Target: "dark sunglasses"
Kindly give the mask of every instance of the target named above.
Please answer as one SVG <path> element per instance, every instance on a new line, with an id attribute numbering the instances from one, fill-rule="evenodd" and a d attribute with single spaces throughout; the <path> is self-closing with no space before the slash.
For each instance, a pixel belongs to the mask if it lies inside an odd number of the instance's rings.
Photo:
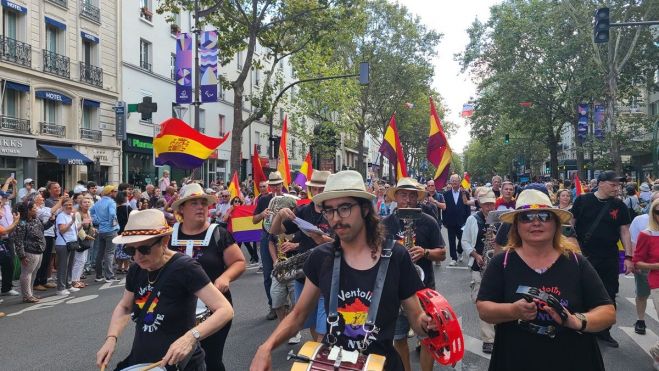
<path id="1" fill-rule="evenodd" d="M 659 210 L 658 209 L 654 209 L 653 212 L 654 215 L 659 215 Z"/>
<path id="2" fill-rule="evenodd" d="M 129 246 L 124 246 L 123 249 L 126 254 L 132 257 L 135 255 L 136 251 L 138 251 L 143 255 L 149 255 L 151 252 L 152 248 L 161 242 L 161 238 L 158 238 L 153 244 L 149 245 L 144 245 L 135 247 Z"/>
<path id="3" fill-rule="evenodd" d="M 519 222 L 524 223 L 530 223 L 536 220 L 538 220 L 542 222 L 546 222 L 552 219 L 552 213 L 548 211 L 541 211 L 537 212 L 528 212 L 520 213 L 518 217 Z"/>

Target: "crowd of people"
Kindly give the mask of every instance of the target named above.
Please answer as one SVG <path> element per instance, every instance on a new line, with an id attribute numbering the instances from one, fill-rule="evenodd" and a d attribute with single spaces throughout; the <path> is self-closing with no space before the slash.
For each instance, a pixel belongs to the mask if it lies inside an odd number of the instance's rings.
<path id="1" fill-rule="evenodd" d="M 271 350 L 283 343 L 299 344 L 302 331 L 308 329 L 313 341 L 365 354 L 378 354 L 386 357 L 386 370 L 411 370 L 407 335 L 414 332 L 420 340 L 436 331 L 434 322 L 423 311 L 414 293 L 424 288 L 441 290 L 441 282 L 436 282 L 434 266 L 448 258 L 449 267 L 464 264 L 472 271 L 468 290 L 480 317 L 482 351 L 491 354 L 490 370 L 522 370 L 547 351 L 560 355 L 540 364 L 537 369 L 603 370 L 604 366 L 598 344 L 619 347 L 609 330 L 616 320 L 615 302 L 622 258 L 623 274 L 634 274 L 636 286 L 637 334 L 646 334 L 645 309 L 650 297 L 659 311 L 659 180 L 648 179 L 638 184 L 607 170 L 585 184 L 573 184 L 569 180 L 518 184 L 496 175 L 484 185 L 464 188 L 461 177 L 454 173 L 442 190 L 434 182 L 402 177 L 394 185 L 382 180 L 365 182 L 360 173 L 315 171 L 305 186 L 284 187 L 282 175 L 276 170 L 257 186 L 260 194 L 254 197 L 251 179 L 240 184 L 245 193 L 234 197 L 222 181 L 205 186 L 186 178 L 177 183 L 166 172 L 156 185 L 147 185 L 143 191 L 128 184 L 98 186 L 95 182 L 80 182 L 69 192 L 53 181 L 38 189 L 30 178 L 20 190 L 15 179 L 9 177 L 0 191 L 0 263 L 2 296 L 21 296 L 24 304 L 38 303 L 51 290 L 61 297 L 86 288 L 86 275 L 98 282 L 115 282 L 125 274 L 126 290 L 112 313 L 106 339 L 97 355 L 97 365 L 106 366 L 112 358 L 117 340 L 130 319 L 137 324 L 130 355 L 123 356 L 116 369 L 159 361 L 162 366 L 187 370 L 225 370 L 222 359 L 233 316 L 231 285 L 250 264 L 262 271 L 267 320 L 279 319 L 278 327 L 256 351 L 250 370 L 269 370 Z M 253 222 L 263 224 L 260 241 L 243 242 L 249 262 L 227 228 L 237 205 L 254 205 Z M 429 349 L 419 347 L 421 370 L 431 370 L 435 359 Z M 14 256 L 20 261 L 19 288 L 13 288 Z M 659 370 L 659 343 L 651 350 Z M 361 316 L 349 314 L 360 307 Z M 315 227 L 302 227 L 300 219 Z M 448 241 L 441 238 L 444 227 Z"/>

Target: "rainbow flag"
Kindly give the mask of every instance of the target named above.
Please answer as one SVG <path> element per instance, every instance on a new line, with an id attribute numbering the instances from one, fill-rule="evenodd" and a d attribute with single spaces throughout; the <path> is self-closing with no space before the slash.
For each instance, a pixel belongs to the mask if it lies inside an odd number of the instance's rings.
<path id="1" fill-rule="evenodd" d="M 282 130 L 280 142 L 279 153 L 279 158 L 277 170 L 281 173 L 283 180 L 283 186 L 287 190 L 291 182 L 290 168 L 288 159 L 287 148 L 287 116 L 285 116 L 282 126 Z"/>
<path id="2" fill-rule="evenodd" d="M 401 144 L 399 138 L 395 120 L 395 112 L 391 117 L 389 124 L 385 132 L 383 140 L 381 145 L 378 151 L 385 157 L 395 166 L 396 176 L 396 181 L 404 177 L 408 177 L 407 173 L 405 161 Z"/>
<path id="3" fill-rule="evenodd" d="M 308 152 L 304 161 L 302 164 L 300 169 L 294 181 L 297 184 L 303 189 L 307 190 L 306 182 L 310 180 L 313 172 L 311 156 L 310 152 Z"/>
<path id="4" fill-rule="evenodd" d="M 575 190 L 576 196 L 579 196 L 584 193 L 582 185 L 578 175 L 578 172 L 575 172 L 574 180 Z"/>
<path id="5" fill-rule="evenodd" d="M 241 205 L 233 208 L 230 215 L 228 229 L 232 234 L 236 243 L 259 241 L 261 238 L 262 222 L 256 224 L 252 223 L 252 219 L 256 206 L 257 205 Z"/>
<path id="6" fill-rule="evenodd" d="M 257 145 L 255 143 L 254 148 L 254 153 L 252 157 L 252 172 L 254 187 L 254 197 L 258 197 L 260 194 L 259 188 L 259 184 L 263 181 L 267 181 L 268 178 L 264 174 L 262 166 L 260 157 L 257 149 Z"/>
<path id="7" fill-rule="evenodd" d="M 234 171 L 231 182 L 230 183 L 227 190 L 229 191 L 231 201 L 234 197 L 238 197 L 242 198 L 242 194 L 240 189 L 240 185 L 238 179 L 237 171 L 235 169 Z"/>
<path id="8" fill-rule="evenodd" d="M 432 98 L 430 98 L 430 108 L 431 112 L 430 119 L 430 128 L 427 149 L 427 160 L 435 166 L 436 170 L 433 178 L 437 190 L 442 189 L 447 183 L 449 176 L 450 165 L 452 160 L 452 152 L 450 148 L 444 132 Z"/>
<path id="9" fill-rule="evenodd" d="M 155 162 L 156 166 L 168 165 L 182 169 L 192 169 L 199 168 L 203 163 L 220 145 L 226 141 L 230 133 L 228 131 L 223 138 L 210 137 L 200 133 L 178 118 L 169 118 L 161 124 L 160 132 L 156 136 L 153 141 L 153 146 Z"/>

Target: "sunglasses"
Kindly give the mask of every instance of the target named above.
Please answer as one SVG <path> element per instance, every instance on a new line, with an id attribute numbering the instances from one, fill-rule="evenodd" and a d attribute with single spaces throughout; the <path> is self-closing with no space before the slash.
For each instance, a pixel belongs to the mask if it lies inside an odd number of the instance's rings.
<path id="1" fill-rule="evenodd" d="M 659 209 L 654 209 L 653 212 L 654 215 L 659 215 Z"/>
<path id="2" fill-rule="evenodd" d="M 552 220 L 552 213 L 548 211 L 541 211 L 537 212 L 530 212 L 520 213 L 518 217 L 519 222 L 524 223 L 530 223 L 536 220 L 538 220 L 542 222 L 546 222 Z"/>
<path id="3" fill-rule="evenodd" d="M 129 246 L 124 246 L 123 249 L 126 254 L 132 257 L 135 255 L 136 251 L 138 251 L 143 255 L 149 255 L 151 252 L 152 248 L 161 242 L 161 238 L 158 238 L 153 244 L 149 245 L 144 245 L 135 247 Z"/>

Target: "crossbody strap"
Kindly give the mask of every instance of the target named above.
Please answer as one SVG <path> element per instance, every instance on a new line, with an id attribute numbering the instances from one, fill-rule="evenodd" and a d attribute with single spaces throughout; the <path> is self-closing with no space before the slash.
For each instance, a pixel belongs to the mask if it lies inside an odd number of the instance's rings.
<path id="1" fill-rule="evenodd" d="M 609 210 L 611 201 L 607 201 L 605 205 L 600 211 L 593 223 L 591 225 L 589 229 L 584 236 L 583 243 L 583 245 L 586 245 L 589 241 L 592 236 L 592 234 L 595 230 L 603 217 L 606 213 Z"/>
<path id="2" fill-rule="evenodd" d="M 166 282 L 167 276 L 172 270 L 171 268 L 181 255 L 175 253 L 165 265 L 162 272 L 160 272 L 160 276 L 153 286 L 149 297 L 142 308 L 137 318 L 137 324 L 141 326 L 150 306 L 153 301 L 159 294 L 163 282 Z M 148 270 L 147 272 L 147 281 L 148 279 Z"/>

